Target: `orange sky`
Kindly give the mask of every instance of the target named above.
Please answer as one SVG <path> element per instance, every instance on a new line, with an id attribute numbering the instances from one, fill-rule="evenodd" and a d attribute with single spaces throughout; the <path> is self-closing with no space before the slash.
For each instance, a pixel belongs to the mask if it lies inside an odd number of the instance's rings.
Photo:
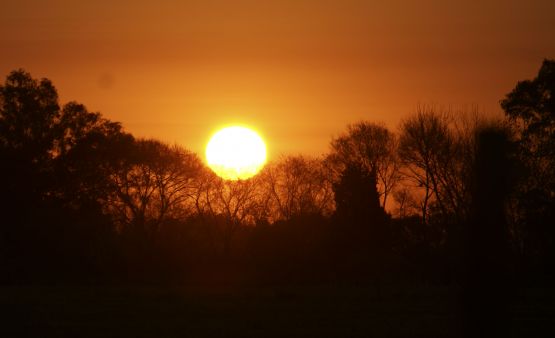
<path id="1" fill-rule="evenodd" d="M 122 1 L 18 0 L 3 3 L 0 12 L 0 76 L 4 77 L 12 69 L 23 67 L 37 77 L 49 77 L 58 88 L 62 101 L 76 100 L 114 120 L 122 121 L 127 130 L 138 136 L 156 137 L 165 141 L 177 142 L 201 154 L 210 134 L 218 126 L 238 122 L 256 127 L 268 141 L 271 158 L 280 153 L 321 153 L 326 151 L 331 137 L 341 132 L 348 123 L 363 119 L 386 122 L 392 128 L 419 103 L 434 103 L 457 106 L 477 104 L 489 114 L 499 113 L 498 102 L 519 80 L 534 77 L 544 58 L 555 58 L 555 0 L 520 1 L 506 0 L 484 1 L 469 4 L 464 1 L 361 1 L 350 0 L 164 1 L 126 0 Z"/>

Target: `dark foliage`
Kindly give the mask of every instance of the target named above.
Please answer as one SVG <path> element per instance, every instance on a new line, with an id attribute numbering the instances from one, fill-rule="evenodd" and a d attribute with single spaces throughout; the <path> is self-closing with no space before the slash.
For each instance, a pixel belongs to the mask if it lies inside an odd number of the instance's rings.
<path id="1" fill-rule="evenodd" d="M 536 78 L 518 82 L 513 91 L 501 102 L 515 135 L 515 147 L 514 158 L 520 164 L 518 174 L 516 178 L 519 183 L 514 195 L 514 231 L 519 234 L 516 242 L 527 263 L 523 264 L 544 272 L 554 277 L 555 271 L 555 207 L 555 60 L 545 60 L 542 65 Z"/>
<path id="2" fill-rule="evenodd" d="M 135 139 L 117 124 L 73 101 L 61 106 L 55 89 L 48 79 L 36 80 L 22 70 L 12 72 L 0 88 L 0 258 L 2 283 L 223 283 L 270 284 L 337 283 L 375 285 L 379 293 L 385 283 L 462 283 L 472 295 L 496 295 L 490 291 L 502 280 L 547 281 L 555 261 L 554 239 L 555 181 L 553 85 L 554 61 L 545 61 L 536 80 L 520 82 L 502 103 L 514 134 L 510 134 L 498 125 L 486 130 L 468 129 L 466 138 L 452 130 L 444 118 L 431 111 L 421 112 L 404 122 L 399 139 L 383 126 L 364 122 L 351 126 L 348 133 L 333 141 L 332 154 L 324 160 L 290 156 L 249 181 L 225 182 L 210 172 L 193 152 L 154 140 Z M 394 219 L 383 207 L 400 199 L 399 216 Z M 480 301 L 470 299 L 467 310 L 471 313 Z"/>

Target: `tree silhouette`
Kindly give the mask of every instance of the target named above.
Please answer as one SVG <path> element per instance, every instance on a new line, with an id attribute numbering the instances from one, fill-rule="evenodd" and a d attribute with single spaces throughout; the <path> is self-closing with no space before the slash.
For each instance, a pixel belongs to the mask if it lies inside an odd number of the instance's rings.
<path id="1" fill-rule="evenodd" d="M 111 150 L 118 148 L 118 144 L 128 143 L 133 139 L 130 135 L 124 133 L 120 124 L 105 119 L 98 113 L 91 113 L 82 105 L 75 102 L 70 102 L 60 109 L 56 90 L 49 80 L 43 79 L 39 81 L 32 78 L 30 74 L 22 70 L 12 72 L 0 88 L 1 105 L 0 112 L 0 145 L 3 156 L 7 156 L 4 169 L 12 171 L 4 173 L 3 178 L 9 178 L 6 185 L 12 187 L 10 191 L 23 191 L 29 199 L 31 193 L 36 192 L 40 198 L 55 197 L 75 203 L 87 196 L 94 200 L 107 191 L 100 186 L 99 181 L 108 176 L 107 172 L 100 171 L 107 168 L 107 161 L 114 164 L 123 153 L 108 155 Z"/>
<path id="2" fill-rule="evenodd" d="M 333 193 L 329 173 L 326 169 L 322 160 L 316 158 L 312 158 L 301 156 L 287 156 L 273 163 L 268 164 L 260 175 L 260 179 L 262 182 L 264 193 L 268 195 L 271 221 L 280 220 L 288 220 L 294 217 L 313 214 L 324 215 L 329 216 L 333 210 Z"/>
<path id="3" fill-rule="evenodd" d="M 0 88 L 0 181 L 2 188 L 0 199 L 0 210 L 3 218 L 0 229 L 0 241 L 5 250 L 1 258 L 6 258 L 5 265 L 8 277 L 13 272 L 13 279 L 28 278 L 43 280 L 74 270 L 76 276 L 87 266 L 100 264 L 102 247 L 107 248 L 111 242 L 110 221 L 102 215 L 98 204 L 85 202 L 84 200 L 97 202 L 95 197 L 84 197 L 95 190 L 85 176 L 79 176 L 85 172 L 72 165 L 80 162 L 79 166 L 90 170 L 92 154 L 78 161 L 73 157 L 83 145 L 98 136 L 105 136 L 111 129 L 113 134 L 122 134 L 119 124 L 115 124 L 101 118 L 99 114 L 88 113 L 84 107 L 73 102 L 60 109 L 56 91 L 49 79 L 36 80 L 23 70 L 18 70 L 9 74 L 5 82 Z M 88 238 L 87 245 L 82 245 L 82 238 Z M 95 174 L 95 181 L 102 179 Z M 81 123 L 69 123 L 78 119 Z"/>
<path id="4" fill-rule="evenodd" d="M 539 261 L 543 260 L 543 265 L 552 267 L 555 260 L 555 230 L 551 225 L 555 223 L 555 74 L 555 60 L 544 60 L 536 78 L 532 80 L 520 81 L 501 103 L 515 135 L 517 151 L 516 156 L 520 163 L 522 168 L 514 205 L 516 209 L 515 216 L 517 225 L 521 228 L 514 231 L 523 234 L 523 243 L 526 254 L 534 260 Z"/>
<path id="5" fill-rule="evenodd" d="M 423 222 L 427 224 L 430 211 L 431 202 L 435 201 L 445 213 L 447 209 L 443 198 L 441 177 L 444 169 L 448 169 L 452 155 L 453 139 L 449 129 L 447 115 L 435 112 L 433 107 L 419 106 L 416 114 L 403 121 L 401 127 L 399 154 L 407 170 L 406 175 L 415 182 L 417 186 L 423 188 L 424 194 L 421 205 Z"/>
<path id="6" fill-rule="evenodd" d="M 334 184 L 334 188 L 336 207 L 336 215 L 340 218 L 347 220 L 351 223 L 358 225 L 364 223 L 374 220 L 380 222 L 384 219 L 385 213 L 380 204 L 379 195 L 376 188 L 376 180 L 375 173 L 367 171 L 360 166 L 355 164 L 350 164 L 342 173 L 339 182 Z"/>
<path id="7" fill-rule="evenodd" d="M 0 208 L 5 208 L 6 215 L 18 216 L 13 214 L 33 205 L 37 205 L 51 186 L 51 182 L 47 179 L 52 169 L 51 152 L 57 135 L 55 126 L 60 115 L 57 92 L 49 80 L 43 79 L 39 81 L 32 78 L 29 73 L 22 70 L 10 72 L 4 84 L 0 86 L 0 153 L 2 166 L 0 179 L 3 187 L 3 194 Z"/>
<path id="8" fill-rule="evenodd" d="M 197 215 L 202 219 L 214 248 L 226 255 L 230 254 L 234 238 L 242 226 L 255 224 L 266 215 L 266 200 L 261 188 L 262 183 L 261 178 L 257 176 L 244 180 L 225 180 L 215 175 L 210 169 L 206 168 L 204 172 L 196 194 L 195 203 L 197 210 Z"/>
<path id="9" fill-rule="evenodd" d="M 39 81 L 32 78 L 30 74 L 22 70 L 18 70 L 10 73 L 6 79 L 4 85 L 0 86 L 0 144 L 5 148 L 17 151 L 19 155 L 31 165 L 42 164 L 48 160 L 55 140 L 57 136 L 55 126 L 60 115 L 57 91 L 49 80 L 43 79 Z"/>
<path id="10" fill-rule="evenodd" d="M 433 106 L 418 106 L 416 113 L 403 120 L 400 127 L 400 138 L 399 155 L 403 163 L 402 171 L 405 177 L 415 185 L 417 189 L 422 191 L 421 208 L 423 223 L 429 223 L 431 214 L 435 214 L 441 223 L 464 223 L 469 216 L 470 197 L 471 191 L 469 184 L 476 142 L 475 138 L 476 132 L 486 121 L 479 118 L 475 110 L 472 115 L 463 110 L 456 113 Z"/>
<path id="11" fill-rule="evenodd" d="M 397 158 L 397 139 L 395 135 L 388 130 L 385 126 L 365 121 L 347 126 L 347 132 L 331 141 L 331 146 L 332 150 L 328 160 L 338 176 L 348 165 L 355 165 L 363 167 L 367 171 L 375 173 L 382 207 L 386 208 L 387 200 L 389 195 L 400 179 L 399 170 L 399 162 Z"/>
<path id="12" fill-rule="evenodd" d="M 350 278 L 361 278 L 370 277 L 374 280 L 379 291 L 385 268 L 391 258 L 391 230 L 388 216 L 381 206 L 376 185 L 376 177 L 374 172 L 369 172 L 361 166 L 350 164 L 342 173 L 339 181 L 334 184 L 336 207 L 334 222 L 337 226 L 336 235 L 339 251 L 338 256 L 341 260 L 339 264 L 342 268 L 340 273 Z"/>
<path id="13" fill-rule="evenodd" d="M 119 170 L 121 165 L 131 152 L 134 142 L 132 135 L 125 133 L 121 125 L 104 118 L 98 113 L 89 112 L 84 105 L 74 102 L 70 102 L 63 107 L 59 122 L 55 127 L 59 136 L 55 141 L 53 152 L 57 187 L 54 190 L 55 195 L 69 206 L 76 208 L 81 206 L 88 208 L 92 207 L 103 208 L 103 205 L 115 188 L 111 176 Z"/>
<path id="14" fill-rule="evenodd" d="M 161 224 L 168 218 L 183 218 L 193 212 L 192 203 L 196 181 L 200 175 L 202 164 L 196 155 L 178 146 L 170 146 L 155 140 L 137 140 L 122 159 L 124 161 L 117 171 L 111 173 L 110 179 L 115 188 L 111 195 L 106 199 L 106 207 L 115 217 L 121 226 L 125 229 L 146 234 L 156 232 Z"/>
<path id="15" fill-rule="evenodd" d="M 555 156 L 555 151 L 554 147 L 555 139 L 555 129 L 554 125 L 555 115 L 555 99 L 554 95 L 555 89 L 555 60 L 544 60 L 536 78 L 532 80 L 526 80 L 518 82 L 515 88 L 501 101 L 501 105 L 509 119 L 514 123 L 513 125 L 518 133 L 520 143 L 529 155 L 544 157 L 551 157 Z"/>

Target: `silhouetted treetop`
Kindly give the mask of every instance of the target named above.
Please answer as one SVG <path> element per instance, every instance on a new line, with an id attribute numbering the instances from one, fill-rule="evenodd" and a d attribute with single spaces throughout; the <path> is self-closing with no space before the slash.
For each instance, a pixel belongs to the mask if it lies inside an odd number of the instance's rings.
<path id="1" fill-rule="evenodd" d="M 514 88 L 501 103 L 516 137 L 516 150 L 514 156 L 520 164 L 521 169 L 517 191 L 513 199 L 513 207 L 511 211 L 514 221 L 513 225 L 520 235 L 519 244 L 529 257 L 542 257 L 546 260 L 541 263 L 552 267 L 555 260 L 555 228 L 551 225 L 555 223 L 555 60 L 544 60 L 536 78 L 518 82 Z"/>
<path id="2" fill-rule="evenodd" d="M 278 161 L 269 163 L 260 174 L 263 185 L 263 192 L 268 203 L 266 208 L 273 220 L 288 220 L 298 216 L 315 214 L 328 215 L 333 211 L 333 194 L 330 173 L 326 168 L 323 160 L 316 158 L 312 158 L 298 155 L 283 157 Z"/>
<path id="3" fill-rule="evenodd" d="M 348 125 L 346 132 L 331 141 L 331 152 L 328 159 L 337 176 L 349 166 L 353 165 L 375 175 L 378 192 L 381 198 L 383 207 L 386 206 L 388 196 L 399 181 L 399 163 L 397 157 L 397 140 L 396 135 L 391 132 L 383 125 L 365 121 L 361 121 L 354 124 Z"/>
<path id="4" fill-rule="evenodd" d="M 536 78 L 532 80 L 519 81 L 511 93 L 507 94 L 506 98 L 501 101 L 501 105 L 510 119 L 516 122 L 522 134 L 523 142 L 533 142 L 529 145 L 532 151 L 536 150 L 542 154 L 554 154 L 555 148 L 555 60 L 544 60 L 542 65 Z"/>
<path id="5" fill-rule="evenodd" d="M 0 86 L 0 144 L 7 148 L 16 150 L 33 162 L 42 161 L 48 157 L 48 151 L 52 149 L 56 134 L 56 125 L 59 121 L 60 113 L 58 102 L 58 96 L 56 90 L 50 81 L 46 79 L 38 80 L 32 78 L 30 74 L 21 69 L 11 72 L 8 76 L 4 84 Z"/>
<path id="6" fill-rule="evenodd" d="M 481 122 L 477 119 L 468 118 L 464 111 L 456 114 L 447 109 L 430 105 L 420 105 L 414 114 L 401 121 L 400 130 L 399 155 L 404 166 L 403 171 L 406 178 L 415 183 L 417 187 L 423 190 L 423 198 L 421 204 L 422 216 L 425 224 L 434 208 L 436 215 L 442 214 L 445 220 L 450 219 L 461 223 L 468 215 L 468 206 L 470 190 L 468 183 L 473 157 L 475 137 L 475 131 Z"/>
<path id="7" fill-rule="evenodd" d="M 21 69 L 11 72 L 8 76 L 4 84 L 0 86 L 0 144 L 6 148 L 16 151 L 29 160 L 34 162 L 66 156 L 75 147 L 81 143 L 86 144 L 91 148 L 103 138 L 125 137 L 129 139 L 130 135 L 124 133 L 120 123 L 114 122 L 104 118 L 98 113 L 89 112 L 84 105 L 74 102 L 70 102 L 61 108 L 58 101 L 57 91 L 49 80 L 45 79 L 39 80 L 33 79 L 30 74 Z"/>
<path id="8" fill-rule="evenodd" d="M 335 195 L 336 209 L 336 215 L 340 218 L 352 223 L 362 224 L 377 223 L 383 223 L 386 216 L 384 209 L 380 206 L 379 195 L 376 186 L 376 177 L 374 172 L 369 172 L 364 168 L 356 164 L 349 164 L 341 174 L 340 179 L 333 187 Z"/>
<path id="9" fill-rule="evenodd" d="M 3 179 L 7 180 L 5 188 L 13 194 L 18 194 L 23 191 L 36 193 L 37 198 L 50 196 L 74 205 L 94 201 L 107 192 L 109 173 L 126 154 L 133 139 L 131 135 L 124 132 L 120 124 L 104 118 L 98 113 L 89 112 L 84 105 L 74 102 L 69 102 L 61 108 L 56 90 L 50 81 L 33 79 L 30 74 L 21 69 L 12 72 L 8 75 L 4 84 L 0 86 L 0 144 L 4 166 Z"/>
<path id="10" fill-rule="evenodd" d="M 87 143 L 91 146 L 96 142 L 100 142 L 102 138 L 111 139 L 118 137 L 130 137 L 123 133 L 123 129 L 120 123 L 111 121 L 102 117 L 100 113 L 93 112 L 89 112 L 84 105 L 76 102 L 69 102 L 63 107 L 60 119 L 56 127 L 58 136 L 55 152 L 56 156 L 64 156 L 73 148 L 77 145 L 83 143 Z"/>

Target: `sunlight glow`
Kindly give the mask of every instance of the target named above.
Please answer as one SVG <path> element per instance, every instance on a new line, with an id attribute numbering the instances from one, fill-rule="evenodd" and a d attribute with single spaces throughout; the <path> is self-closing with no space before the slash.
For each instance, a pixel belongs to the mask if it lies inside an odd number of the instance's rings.
<path id="1" fill-rule="evenodd" d="M 218 176 L 230 180 L 247 179 L 257 174 L 265 164 L 266 160 L 266 146 L 262 138 L 253 130 L 245 127 L 237 126 L 232 126 L 220 130 L 212 136 L 206 147 L 206 159 L 209 166 Z"/>

